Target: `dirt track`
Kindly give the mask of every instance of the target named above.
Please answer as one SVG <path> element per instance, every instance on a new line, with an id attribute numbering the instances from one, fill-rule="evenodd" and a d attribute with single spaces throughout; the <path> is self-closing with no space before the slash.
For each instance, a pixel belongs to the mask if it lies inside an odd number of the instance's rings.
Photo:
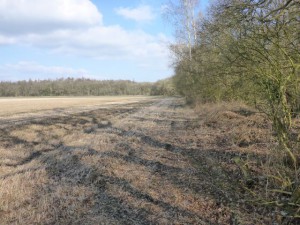
<path id="1" fill-rule="evenodd" d="M 4 224 L 238 224 L 241 220 L 243 224 L 260 224 L 261 218 L 253 209 L 247 210 L 246 206 L 239 206 L 239 189 L 236 178 L 230 169 L 231 159 L 236 153 L 223 146 L 222 151 L 208 147 L 203 148 L 204 137 L 214 135 L 203 129 L 203 122 L 192 110 L 184 108 L 183 99 L 170 98 L 149 102 L 137 103 L 73 113 L 64 115 L 58 114 L 14 124 L 7 122 L 0 130 L 0 198 L 2 202 L 0 209 L 0 216 Z"/>

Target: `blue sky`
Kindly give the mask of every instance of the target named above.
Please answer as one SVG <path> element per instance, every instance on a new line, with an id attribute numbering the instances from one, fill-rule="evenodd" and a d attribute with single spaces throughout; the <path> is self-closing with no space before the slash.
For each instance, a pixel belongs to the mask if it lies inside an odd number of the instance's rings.
<path id="1" fill-rule="evenodd" d="M 172 41 L 172 28 L 162 19 L 161 9 L 169 0 L 132 0 L 128 1 L 124 0 L 30 0 L 0 0 L 0 81 L 12 81 L 34 79 L 54 79 L 64 77 L 83 77 L 97 79 L 127 79 L 137 81 L 154 81 L 171 76 L 173 72 L 169 55 L 168 46 Z M 208 4 L 208 0 L 202 0 L 202 10 Z"/>

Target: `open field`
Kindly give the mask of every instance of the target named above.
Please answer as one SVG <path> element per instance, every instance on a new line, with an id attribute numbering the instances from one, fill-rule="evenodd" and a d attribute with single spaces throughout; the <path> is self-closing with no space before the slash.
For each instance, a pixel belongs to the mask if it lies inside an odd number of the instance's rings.
<path id="1" fill-rule="evenodd" d="M 47 110 L 54 110 L 71 109 L 83 107 L 94 107 L 112 104 L 123 104 L 136 102 L 149 99 L 153 97 L 141 96 L 104 96 L 102 97 L 47 97 L 25 98 L 27 97 L 21 98 L 0 98 L 0 106 L 1 104 L 0 112 L 0 116 L 17 115 L 15 114 L 23 113 L 21 114 L 35 112 Z"/>
<path id="2" fill-rule="evenodd" d="M 244 201 L 246 193 L 240 182 L 241 174 L 238 167 L 232 160 L 236 156 L 245 157 L 254 153 L 264 156 L 270 141 L 269 125 L 264 118 L 250 111 L 241 110 L 240 106 L 225 107 L 221 105 L 207 105 L 195 111 L 185 107 L 183 99 L 168 98 L 164 99 L 149 99 L 132 103 L 68 112 L 53 112 L 51 116 L 25 120 L 21 123 L 7 123 L 11 118 L 7 117 L 6 124 L 0 128 L 0 212 L 1 224 L 216 224 L 272 224 L 276 219 L 264 211 Z"/>
<path id="3" fill-rule="evenodd" d="M 24 123 L 38 121 L 44 119 L 55 117 L 68 116 L 77 113 L 89 112 L 90 111 L 102 108 L 112 107 L 116 107 L 119 105 L 141 102 L 145 102 L 157 99 L 157 97 L 143 96 L 104 96 L 102 97 L 52 97 L 30 98 L 0 98 L 0 128 L 5 127 L 10 124 L 19 125 Z"/>

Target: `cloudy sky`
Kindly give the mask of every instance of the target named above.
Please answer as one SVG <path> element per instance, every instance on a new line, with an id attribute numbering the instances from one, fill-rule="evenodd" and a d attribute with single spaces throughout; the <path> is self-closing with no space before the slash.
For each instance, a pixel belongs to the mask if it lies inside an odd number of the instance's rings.
<path id="1" fill-rule="evenodd" d="M 167 0 L 49 0 L 0 0 L 0 81 L 10 81 L 34 79 L 52 79 L 64 77 L 84 77 L 96 79 L 127 79 L 137 81 L 154 81 L 173 75 L 170 67 L 169 52 L 167 46 L 172 40 L 172 31 L 168 24 L 162 20 L 161 11 Z M 202 1 L 203 9 L 208 1 Z"/>

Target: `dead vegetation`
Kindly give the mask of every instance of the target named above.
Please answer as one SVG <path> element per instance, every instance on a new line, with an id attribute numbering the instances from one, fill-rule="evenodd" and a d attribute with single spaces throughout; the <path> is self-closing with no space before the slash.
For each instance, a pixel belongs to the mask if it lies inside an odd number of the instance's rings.
<path id="1" fill-rule="evenodd" d="M 136 103 L 72 114 L 31 121 L 20 124 L 8 124 L 0 129 L 0 210 L 1 224 L 250 224 L 278 224 L 281 220 L 265 208 L 255 206 L 248 200 L 252 197 L 247 190 L 260 190 L 262 181 L 259 176 L 262 161 L 267 158 L 269 149 L 273 142 L 269 123 L 264 116 L 249 108 L 240 104 L 224 105 L 203 105 L 194 111 L 185 107 L 183 100 L 171 98 L 141 103 Z M 246 174 L 243 174 L 243 166 L 247 167 Z M 245 180 L 245 175 L 250 176 Z"/>

